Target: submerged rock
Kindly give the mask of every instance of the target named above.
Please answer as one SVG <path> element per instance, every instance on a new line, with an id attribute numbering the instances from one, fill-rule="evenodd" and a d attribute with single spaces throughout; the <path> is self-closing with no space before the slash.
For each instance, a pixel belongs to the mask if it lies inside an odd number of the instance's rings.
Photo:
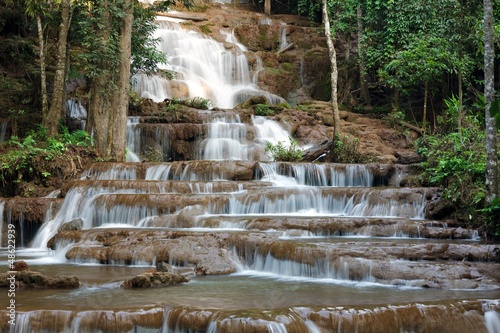
<path id="1" fill-rule="evenodd" d="M 163 287 L 189 282 L 189 278 L 183 275 L 169 272 L 156 271 L 158 272 L 145 272 L 125 281 L 121 285 L 121 287 L 128 288 L 144 288 L 159 287 Z"/>
<path id="2" fill-rule="evenodd" d="M 0 273 L 0 288 L 9 288 L 14 281 L 16 288 L 29 288 L 44 289 L 67 288 L 76 288 L 80 287 L 80 283 L 77 277 L 73 276 L 47 276 L 42 274 L 42 273 L 29 270 L 23 270 L 15 272 Z"/>

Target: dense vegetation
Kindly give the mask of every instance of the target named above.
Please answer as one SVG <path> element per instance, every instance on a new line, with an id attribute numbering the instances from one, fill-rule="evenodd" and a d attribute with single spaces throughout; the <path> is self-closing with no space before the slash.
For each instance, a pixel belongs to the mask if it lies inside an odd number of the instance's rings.
<path id="1" fill-rule="evenodd" d="M 498 115 L 498 104 L 485 97 L 485 39 L 483 0 L 400 0 L 392 1 L 370 0 L 327 0 L 335 46 L 339 49 L 339 78 L 342 88 L 338 92 L 339 101 L 355 111 L 389 117 L 404 130 L 408 124 L 419 129 L 422 135 L 417 149 L 424 158 L 422 183 L 443 186 L 445 196 L 457 209 L 456 218 L 472 226 L 480 226 L 499 236 L 499 199 L 488 200 L 486 187 L 487 157 L 487 111 Z M 120 67 L 121 27 L 126 11 L 122 1 L 64 1 L 57 2 L 0 0 L 0 118 L 9 118 L 13 137 L 3 149 L 16 147 L 23 152 L 3 154 L 1 158 L 4 185 L 14 177 L 33 178 L 28 161 L 33 157 L 49 160 L 75 143 L 56 121 L 56 128 L 48 131 L 37 129 L 39 124 L 54 125 L 45 108 L 56 104 L 53 100 L 45 107 L 47 94 L 41 84 L 46 73 L 48 85 L 56 92 L 57 71 L 44 73 L 40 68 L 41 55 L 46 58 L 46 68 L 60 64 L 58 49 L 61 43 L 60 27 L 65 21 L 63 4 L 70 6 L 64 78 L 85 80 L 92 87 L 91 91 L 70 90 L 66 98 L 77 97 L 89 98 L 89 94 L 99 95 L 103 104 L 121 83 L 115 68 Z M 157 2 L 162 7 L 145 9 L 134 0 L 131 48 L 131 73 L 139 71 L 156 73 L 159 64 L 167 60 L 155 49 L 156 41 L 152 38 L 155 27 L 153 23 L 155 11 L 172 5 L 171 1 Z M 322 0 L 273 1 L 273 12 L 299 14 L 321 23 Z M 344 141 L 339 135 L 334 146 L 344 162 L 363 160 L 361 156 L 354 156 L 356 143 Z M 297 160 L 299 152 L 269 145 L 268 150 L 274 154 L 285 154 L 284 158 Z M 494 30 L 500 33 L 500 2 L 493 6 Z M 266 105 L 259 105 L 255 110 L 257 114 L 270 115 L 276 110 Z M 500 36 L 497 32 L 494 36 L 494 49 L 500 45 Z M 65 113 L 57 113 L 55 119 L 64 124 Z M 35 177 L 43 180 L 47 174 L 42 169 Z M 496 60 L 493 67 L 498 74 L 499 65 Z M 45 44 L 40 44 L 40 27 Z M 15 75 L 9 74 L 9 68 L 16 68 Z M 493 86 L 499 88 L 498 77 Z"/>

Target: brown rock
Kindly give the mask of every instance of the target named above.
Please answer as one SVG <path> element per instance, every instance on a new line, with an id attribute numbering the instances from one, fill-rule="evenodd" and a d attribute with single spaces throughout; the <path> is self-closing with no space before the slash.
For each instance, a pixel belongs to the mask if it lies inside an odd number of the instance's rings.
<path id="1" fill-rule="evenodd" d="M 15 262 L 14 263 L 14 267 L 10 270 L 15 271 L 24 271 L 29 270 L 28 264 L 24 261 L 17 261 Z"/>
<path id="2" fill-rule="evenodd" d="M 78 278 L 74 276 L 46 276 L 41 273 L 28 270 L 23 270 L 15 273 L 15 281 L 16 287 L 21 288 L 51 289 L 66 288 L 78 288 L 80 285 Z M 0 273 L 0 287 L 9 287 L 11 280 L 7 280 L 12 277 L 13 273 Z"/>
<path id="3" fill-rule="evenodd" d="M 182 275 L 169 272 L 145 272 L 147 273 L 140 274 L 134 277 L 123 282 L 121 286 L 125 288 L 144 288 L 159 287 L 163 287 L 189 282 L 189 278 Z"/>

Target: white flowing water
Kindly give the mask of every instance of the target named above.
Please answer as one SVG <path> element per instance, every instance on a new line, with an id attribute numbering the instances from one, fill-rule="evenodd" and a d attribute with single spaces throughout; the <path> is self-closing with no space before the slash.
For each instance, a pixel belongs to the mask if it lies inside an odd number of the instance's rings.
<path id="1" fill-rule="evenodd" d="M 79 125 L 79 129 L 84 130 L 86 125 L 87 113 L 85 107 L 81 104 L 79 100 L 75 99 L 71 99 L 66 101 L 66 114 L 68 118 Z"/>
<path id="2" fill-rule="evenodd" d="M 201 142 L 198 148 L 198 156 L 203 160 L 251 160 L 251 154 L 252 152 L 250 143 L 245 143 L 247 132 L 246 125 L 240 122 L 239 116 L 236 115 L 233 119 L 221 118 L 217 118 L 211 121 L 208 130 L 207 138 Z"/>
<path id="3" fill-rule="evenodd" d="M 488 333 L 499 333 L 500 331 L 500 313 L 493 311 L 489 311 L 484 314 L 486 324 L 488 331 Z"/>
<path id="4" fill-rule="evenodd" d="M 126 156 L 127 162 L 140 162 L 141 160 L 138 154 L 140 150 L 141 144 L 141 133 L 140 128 L 136 125 L 139 124 L 139 117 L 127 117 L 126 141 L 127 157 Z"/>
<path id="5" fill-rule="evenodd" d="M 278 179 L 293 179 L 296 184 L 302 185 L 326 187 L 369 187 L 373 186 L 373 182 L 374 176 L 370 169 L 363 165 L 359 164 L 321 164 L 301 163 L 285 164 L 277 162 L 275 163 L 259 163 L 258 175 L 263 178 L 260 179 L 274 181 Z"/>
<path id="6" fill-rule="evenodd" d="M 69 222 L 75 219 L 82 219 L 84 229 L 89 229 L 104 224 L 121 222 L 126 221 L 133 221 L 136 223 L 143 218 L 152 215 L 156 215 L 154 211 L 145 207 L 127 207 L 115 206 L 108 209 L 102 206 L 100 195 L 108 193 L 125 193 L 132 194 L 143 193 L 143 191 L 132 189 L 116 190 L 112 188 L 86 187 L 74 187 L 68 192 L 60 209 L 53 219 L 49 213 L 47 219 L 42 226 L 34 238 L 31 246 L 34 248 L 45 248 L 49 239 L 56 234 L 60 226 L 64 223 Z"/>
<path id="7" fill-rule="evenodd" d="M 159 27 L 156 34 L 162 41 L 159 46 L 160 50 L 168 55 L 168 64 L 165 69 L 175 73 L 175 79 L 170 80 L 157 76 L 149 77 L 143 74 L 135 75 L 132 80 L 134 88 L 142 97 L 149 98 L 157 102 L 167 99 L 186 99 L 197 97 L 209 99 L 216 106 L 222 108 L 231 108 L 253 96 L 259 95 L 264 96 L 273 104 L 284 102 L 282 98 L 259 89 L 253 81 L 248 62 L 240 44 L 234 39 L 234 35 L 227 34 L 226 44 L 234 42 L 234 47 L 229 49 L 219 42 L 196 32 L 183 29 L 178 23 L 166 20 L 158 21 Z"/>

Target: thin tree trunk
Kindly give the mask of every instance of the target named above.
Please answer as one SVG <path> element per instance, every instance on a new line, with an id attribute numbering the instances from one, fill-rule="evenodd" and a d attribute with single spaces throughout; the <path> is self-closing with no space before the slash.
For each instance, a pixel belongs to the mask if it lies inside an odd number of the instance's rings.
<path id="1" fill-rule="evenodd" d="M 491 115 L 491 106 L 495 97 L 494 84 L 494 45 L 493 22 L 493 4 L 492 0 L 484 0 L 483 4 L 484 12 L 484 72 L 485 84 L 484 93 L 486 105 L 485 110 L 486 149 L 486 200 L 489 204 L 497 197 L 499 184 L 498 174 L 497 143 L 496 134 L 497 134 L 495 118 Z"/>
<path id="2" fill-rule="evenodd" d="M 265 6 L 264 11 L 266 15 L 271 15 L 271 0 L 265 0 Z"/>
<path id="3" fill-rule="evenodd" d="M 336 53 L 335 47 L 332 38 L 328 13 L 327 0 L 322 0 L 323 4 L 322 8 L 324 25 L 325 32 L 329 53 L 331 64 L 331 97 L 333 112 L 334 122 L 334 126 L 333 141 L 335 142 L 337 135 L 340 135 L 341 130 L 340 127 L 340 121 L 338 101 L 337 91 L 338 79 L 338 73 Z"/>
<path id="4" fill-rule="evenodd" d="M 122 26 L 120 40 L 121 54 L 118 83 L 117 82 L 118 89 L 115 101 L 115 108 L 113 109 L 114 119 L 110 124 L 113 124 L 112 151 L 113 158 L 117 161 L 125 161 L 126 159 L 125 151 L 126 143 L 126 125 L 129 101 L 130 81 L 131 46 L 131 40 L 133 16 L 133 0 L 125 0 L 123 6 L 125 15 L 122 20 Z"/>
<path id="5" fill-rule="evenodd" d="M 365 61 L 363 53 L 364 52 L 363 45 L 363 19 L 361 6 L 357 6 L 357 30 L 358 47 L 359 67 L 360 91 L 360 95 L 361 99 L 365 102 L 367 106 L 371 106 L 371 99 L 367 83 L 365 71 L 366 66 L 365 65 Z"/>
<path id="6" fill-rule="evenodd" d="M 457 121 L 457 129 L 460 136 L 462 136 L 462 121 L 464 116 L 463 105 L 463 90 L 462 73 L 460 69 L 458 72 L 458 100 Z"/>
<path id="7" fill-rule="evenodd" d="M 39 53 L 40 61 L 40 76 L 41 80 L 42 114 L 42 119 L 46 119 L 48 112 L 48 101 L 46 77 L 45 49 L 45 46 L 43 34 L 43 28 L 41 19 L 40 15 L 36 15 L 37 28 L 38 32 L 39 47 L 40 49 Z M 45 126 L 47 124 L 41 124 Z"/>
<path id="8" fill-rule="evenodd" d="M 397 112 L 399 108 L 399 91 L 395 86 L 393 93 L 393 99 L 392 110 L 393 112 Z"/>
<path id="9" fill-rule="evenodd" d="M 58 125 L 61 118 L 64 113 L 65 79 L 67 59 L 67 38 L 70 25 L 72 12 L 71 9 L 71 0 L 63 0 L 61 3 L 61 22 L 59 28 L 56 70 L 54 81 L 54 91 L 52 95 L 52 101 L 47 115 L 47 119 L 44 119 L 45 126 L 47 127 L 49 136 L 56 136 L 58 132 Z"/>
<path id="10" fill-rule="evenodd" d="M 427 108 L 428 90 L 428 82 L 426 81 L 424 85 L 424 96 L 423 115 L 423 122 L 422 127 L 424 130 L 424 132 L 427 132 Z"/>

